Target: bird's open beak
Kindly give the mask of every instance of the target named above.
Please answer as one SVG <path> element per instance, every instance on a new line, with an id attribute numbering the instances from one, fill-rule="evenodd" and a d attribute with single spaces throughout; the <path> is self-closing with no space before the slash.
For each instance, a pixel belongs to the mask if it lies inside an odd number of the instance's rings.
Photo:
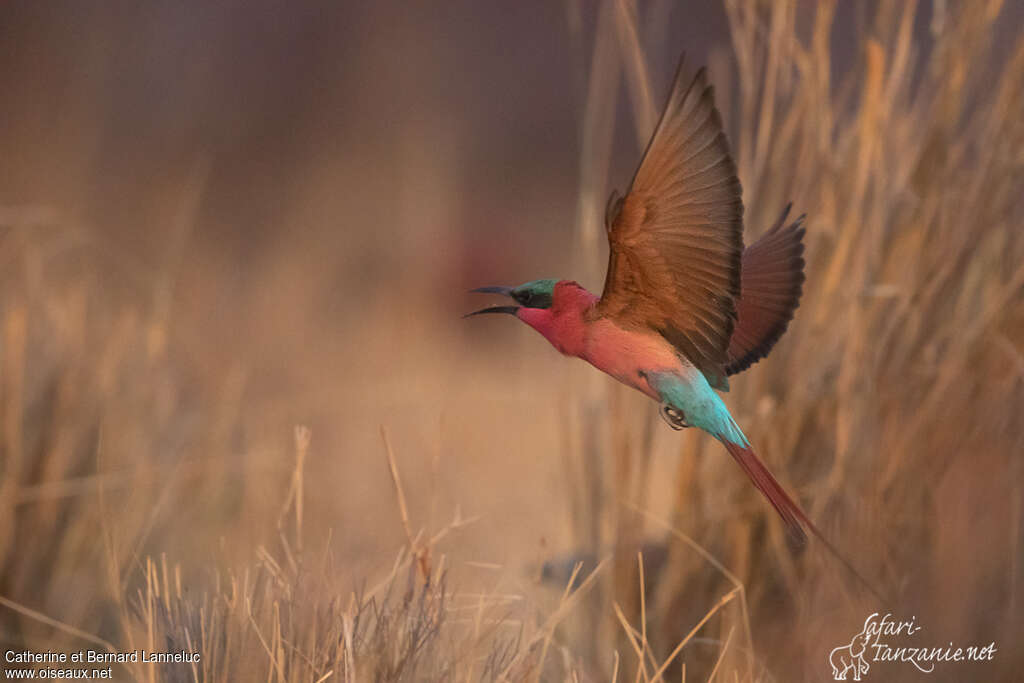
<path id="1" fill-rule="evenodd" d="M 513 288 L 502 286 L 487 286 L 470 290 L 471 293 L 487 293 L 500 294 L 506 296 L 511 296 Z"/>
<path id="2" fill-rule="evenodd" d="M 505 313 L 515 315 L 520 307 L 518 306 L 491 306 L 465 315 L 462 317 L 466 318 L 482 314 L 493 313 Z"/>
<path id="3" fill-rule="evenodd" d="M 488 307 L 468 314 L 462 317 L 466 318 L 482 314 L 495 313 L 505 313 L 515 315 L 520 306 L 499 306 Z M 513 288 L 501 286 L 489 286 L 472 289 L 470 293 L 479 293 L 500 294 L 506 296 L 512 296 L 512 292 Z"/>

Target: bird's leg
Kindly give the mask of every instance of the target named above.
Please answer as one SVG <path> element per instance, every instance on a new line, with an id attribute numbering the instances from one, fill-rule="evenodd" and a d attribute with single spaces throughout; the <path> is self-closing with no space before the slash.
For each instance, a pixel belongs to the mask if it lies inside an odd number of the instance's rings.
<path id="1" fill-rule="evenodd" d="M 660 415 L 669 426 L 677 431 L 692 426 L 686 420 L 684 413 L 667 402 L 662 402 L 659 411 Z"/>
<path id="2" fill-rule="evenodd" d="M 685 420 L 686 418 L 684 412 L 670 403 L 668 400 L 663 399 L 659 408 L 659 413 L 663 420 L 673 429 L 677 431 L 693 426 Z M 649 386 L 660 394 L 660 390 L 657 385 L 658 374 L 650 375 L 644 370 L 640 370 L 638 373 L 640 377 L 648 382 Z M 651 379 L 655 379 L 653 384 Z"/>

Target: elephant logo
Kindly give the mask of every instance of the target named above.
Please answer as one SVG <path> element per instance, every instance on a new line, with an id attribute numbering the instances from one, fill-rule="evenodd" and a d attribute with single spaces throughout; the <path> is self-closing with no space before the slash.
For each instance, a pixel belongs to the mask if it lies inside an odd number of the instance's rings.
<path id="1" fill-rule="evenodd" d="M 838 681 L 846 680 L 848 673 L 852 672 L 854 681 L 860 681 L 862 675 L 866 674 L 870 667 L 864 655 L 870 641 L 869 624 L 871 618 L 869 617 L 862 632 L 855 635 L 849 644 L 834 648 L 829 655 L 829 661 L 831 665 L 834 679 Z"/>

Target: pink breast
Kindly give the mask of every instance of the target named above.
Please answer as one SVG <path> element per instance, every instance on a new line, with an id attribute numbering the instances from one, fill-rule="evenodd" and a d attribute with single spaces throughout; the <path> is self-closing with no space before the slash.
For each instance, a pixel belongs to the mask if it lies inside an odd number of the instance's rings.
<path id="1" fill-rule="evenodd" d="M 654 332 L 626 330 L 605 319 L 599 319 L 589 326 L 582 357 L 596 367 L 622 382 L 639 390 L 657 400 L 658 396 L 654 393 L 640 373 L 656 371 L 683 371 L 682 363 L 672 347 L 664 338 Z"/>

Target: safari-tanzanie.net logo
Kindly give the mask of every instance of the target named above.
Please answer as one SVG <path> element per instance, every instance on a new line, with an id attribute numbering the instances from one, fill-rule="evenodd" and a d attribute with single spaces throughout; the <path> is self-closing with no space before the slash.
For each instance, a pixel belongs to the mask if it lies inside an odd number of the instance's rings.
<path id="1" fill-rule="evenodd" d="M 911 641 L 924 628 L 915 624 L 915 617 L 905 621 L 898 621 L 889 613 L 883 616 L 875 612 L 866 619 L 863 629 L 847 644 L 834 648 L 828 656 L 834 680 L 848 680 L 861 681 L 877 662 L 905 663 L 913 665 L 922 672 L 931 673 L 939 663 L 954 662 L 983 662 L 992 660 L 997 649 L 994 642 L 984 646 L 977 645 L 959 646 L 951 642 L 944 646 L 917 646 Z"/>

